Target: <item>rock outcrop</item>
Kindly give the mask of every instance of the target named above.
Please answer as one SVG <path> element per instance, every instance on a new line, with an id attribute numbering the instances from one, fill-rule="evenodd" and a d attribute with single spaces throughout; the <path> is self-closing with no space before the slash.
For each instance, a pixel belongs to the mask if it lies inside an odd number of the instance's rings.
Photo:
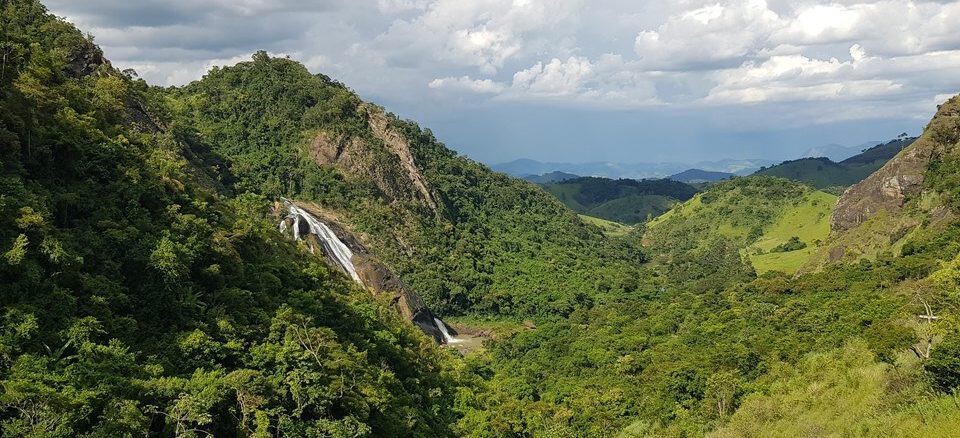
<path id="1" fill-rule="evenodd" d="M 310 145 L 308 152 L 313 161 L 320 165 L 334 166 L 348 177 L 368 179 L 387 197 L 392 200 L 406 200 L 421 204 L 433 211 L 437 212 L 437 205 L 427 183 L 415 161 L 409 143 L 403 135 L 390 125 L 389 117 L 378 108 L 368 105 L 362 105 L 361 112 L 366 114 L 370 137 L 364 138 L 353 136 L 338 135 L 322 132 L 316 135 Z"/>
<path id="2" fill-rule="evenodd" d="M 842 232 L 856 227 L 879 213 L 884 212 L 896 215 L 901 211 L 905 203 L 923 192 L 924 176 L 934 156 L 942 151 L 944 144 L 940 139 L 936 127 L 947 119 L 953 119 L 960 115 L 960 102 L 955 98 L 940 106 L 933 120 L 920 138 L 863 181 L 852 186 L 843 193 L 831 218 L 832 231 Z"/>

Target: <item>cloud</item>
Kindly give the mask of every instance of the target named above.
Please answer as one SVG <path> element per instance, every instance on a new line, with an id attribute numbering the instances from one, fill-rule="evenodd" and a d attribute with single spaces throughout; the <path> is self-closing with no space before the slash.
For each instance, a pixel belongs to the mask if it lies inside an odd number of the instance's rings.
<path id="1" fill-rule="evenodd" d="M 771 32 L 780 24 L 782 19 L 767 7 L 767 2 L 756 0 L 730 2 L 726 5 L 714 4 L 687 11 L 671 16 L 654 30 L 643 30 L 635 37 L 634 50 L 646 68 L 658 70 L 692 70 L 721 68 L 736 65 L 753 56 L 765 46 Z"/>
<path id="2" fill-rule="evenodd" d="M 491 93 L 496 94 L 505 90 L 506 86 L 488 79 L 479 80 L 473 79 L 467 76 L 463 76 L 458 78 L 451 77 L 434 79 L 429 83 L 429 87 L 435 89 L 444 89 L 460 91 L 466 91 L 474 93 Z"/>
<path id="3" fill-rule="evenodd" d="M 550 36 L 567 28 L 563 25 L 574 20 L 581 1 L 517 0 L 478 0 L 466 2 L 458 0 L 437 0 L 416 8 L 423 12 L 411 18 L 396 20 L 371 43 L 361 43 L 360 49 L 374 52 L 386 59 L 406 65 L 415 65 L 435 63 L 478 68 L 483 73 L 494 74 L 508 61 L 519 55 L 558 43 L 557 39 Z"/>
<path id="4" fill-rule="evenodd" d="M 312 69 L 343 81 L 364 96 L 425 118 L 451 119 L 460 107 L 475 104 L 495 109 L 524 105 L 568 111 L 656 111 L 666 117 L 673 113 L 682 123 L 714 113 L 729 119 L 710 128 L 720 131 L 820 124 L 838 120 L 919 119 L 930 116 L 937 101 L 960 90 L 960 34 L 960 0 L 685 0 L 673 2 L 650 0 L 368 0 L 162 0 L 46 0 L 48 7 L 92 33 L 116 66 L 134 68 L 151 83 L 176 86 L 200 78 L 209 67 L 245 60 L 256 50 L 287 54 Z"/>

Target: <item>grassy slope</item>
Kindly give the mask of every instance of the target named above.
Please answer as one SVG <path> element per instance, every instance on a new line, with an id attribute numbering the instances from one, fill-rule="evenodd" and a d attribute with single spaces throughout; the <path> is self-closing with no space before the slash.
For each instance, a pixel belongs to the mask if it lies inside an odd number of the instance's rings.
<path id="1" fill-rule="evenodd" d="M 627 226 L 620 223 L 585 215 L 579 215 L 580 218 L 586 223 L 599 227 L 603 232 L 603 233 L 609 237 L 622 237 L 627 235 L 636 228 Z"/>
<path id="2" fill-rule="evenodd" d="M 922 384 L 916 380 L 917 360 L 905 357 L 899 359 L 896 366 L 878 361 L 860 342 L 852 342 L 842 348 L 821 353 L 811 354 L 797 365 L 780 367 L 767 377 L 774 382 L 768 392 L 747 397 L 739 409 L 726 425 L 708 436 L 713 438 L 734 437 L 787 437 L 820 435 L 825 433 L 840 436 L 946 437 L 955 435 L 960 425 L 960 399 L 957 395 L 934 397 L 924 393 Z"/>
<path id="3" fill-rule="evenodd" d="M 688 248 L 702 247 L 711 239 L 726 238 L 742 250 L 741 254 L 749 259 L 757 273 L 775 270 L 793 274 L 814 253 L 818 243 L 828 237 L 830 212 L 836 202 L 836 196 L 795 183 L 786 183 L 793 191 L 791 195 L 763 200 L 757 198 L 765 196 L 765 184 L 784 184 L 783 180 L 767 178 L 747 186 L 762 192 L 755 192 L 750 196 L 743 196 L 744 189 L 731 190 L 726 186 L 720 185 L 656 218 L 648 224 L 648 243 L 662 240 L 661 246 L 669 247 L 679 239 L 694 240 Z M 782 253 L 769 253 L 771 249 L 789 240 L 793 235 L 798 237 L 809 246 L 801 250 Z M 713 197 L 717 200 L 704 204 L 704 196 Z"/>
<path id="4" fill-rule="evenodd" d="M 836 203 L 837 196 L 821 191 L 815 191 L 805 195 L 797 204 L 790 206 L 783 211 L 773 224 L 765 228 L 762 236 L 745 250 L 758 274 L 773 270 L 792 274 L 803 265 L 815 253 L 822 242 L 828 237 L 830 230 L 830 214 Z M 799 250 L 787 252 L 769 252 L 775 247 L 786 242 L 795 235 L 808 246 Z M 758 255 L 758 250 L 763 252 Z"/>

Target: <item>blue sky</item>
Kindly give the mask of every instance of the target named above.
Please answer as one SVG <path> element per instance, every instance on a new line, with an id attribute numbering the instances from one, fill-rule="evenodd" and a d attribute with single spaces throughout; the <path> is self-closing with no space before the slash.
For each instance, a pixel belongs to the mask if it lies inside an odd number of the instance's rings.
<path id="1" fill-rule="evenodd" d="M 648 0 L 335 0 L 313 1 L 271 0 L 46 0 L 47 7 L 91 33 L 117 67 L 136 69 L 149 83 L 176 86 L 200 78 L 213 65 L 232 65 L 259 49 L 300 60 L 312 70 L 341 80 L 364 97 L 432 129 L 448 146 L 479 160 L 494 163 L 525 157 L 548 161 L 694 161 L 728 158 L 791 159 L 811 147 L 829 143 L 854 144 L 891 138 L 904 131 L 916 135 L 941 101 L 960 91 L 960 1 L 680 0 L 671 2 Z"/>

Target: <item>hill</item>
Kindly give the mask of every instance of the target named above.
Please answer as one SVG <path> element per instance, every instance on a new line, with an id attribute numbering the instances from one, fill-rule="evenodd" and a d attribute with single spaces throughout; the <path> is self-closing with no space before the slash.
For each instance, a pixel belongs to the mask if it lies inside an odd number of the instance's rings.
<path id="1" fill-rule="evenodd" d="M 814 158 L 825 157 L 835 162 L 839 162 L 858 154 L 867 149 L 883 143 L 880 141 L 869 141 L 856 146 L 848 146 L 837 144 L 830 144 L 818 147 L 810 148 L 803 154 L 803 158 Z"/>
<path id="2" fill-rule="evenodd" d="M 647 224 L 647 232 L 644 239 L 651 249 L 670 263 L 679 259 L 689 263 L 690 254 L 701 254 L 720 245 L 728 251 L 743 254 L 749 260 L 752 269 L 760 273 L 772 270 L 792 273 L 802 265 L 829 232 L 829 218 L 837 197 L 798 183 L 773 177 L 742 177 L 716 184 L 700 194 Z M 795 237 L 799 243 L 796 248 L 781 248 Z"/>
<path id="3" fill-rule="evenodd" d="M 2 4 L 5 63 L 0 74 L 0 291 L 0 427 L 4 436 L 33 436 L 316 435 L 444 436 L 453 434 L 454 360 L 399 314 L 301 246 L 279 234 L 268 200 L 234 185 L 225 159 L 174 121 L 164 107 L 163 91 L 118 72 L 83 34 L 33 1 L 19 0 Z"/>
<path id="4" fill-rule="evenodd" d="M 526 180 L 538 184 L 544 184 L 560 182 L 571 179 L 577 178 L 580 176 L 565 172 L 555 171 L 539 175 L 527 175 L 522 178 Z"/>
<path id="5" fill-rule="evenodd" d="M 834 237 L 810 268 L 820 267 L 832 262 L 873 258 L 885 253 L 898 253 L 904 251 L 903 245 L 916 234 L 937 233 L 954 222 L 958 195 L 954 185 L 957 169 L 955 165 L 957 134 L 958 101 L 954 97 L 942 105 L 921 136 L 906 147 L 869 177 L 848 189 L 840 199 L 831 219 Z"/>
<path id="6" fill-rule="evenodd" d="M 544 185 L 544 189 L 555 196 L 569 208 L 582 214 L 625 224 L 637 224 L 659 215 L 671 208 L 675 203 L 689 199 L 698 191 L 694 187 L 680 182 L 664 179 L 650 180 L 612 179 L 593 177 L 582 177 Z"/>
<path id="7" fill-rule="evenodd" d="M 210 71 L 202 80 L 166 92 L 170 112 L 180 125 L 196 127 L 196 135 L 226 159 L 239 188 L 273 198 L 280 197 L 314 203 L 359 239 L 370 252 L 390 268 L 440 316 L 478 314 L 521 317 L 563 315 L 589 303 L 600 277 L 629 275 L 642 258 L 636 250 L 608 240 L 599 228 L 583 223 L 576 214 L 535 185 L 493 171 L 446 148 L 431 132 L 362 101 L 346 87 L 324 76 L 310 74 L 304 66 L 288 59 L 272 58 L 261 52 L 253 60 Z"/>
<path id="8" fill-rule="evenodd" d="M 826 157 L 806 158 L 795 160 L 786 161 L 780 164 L 759 170 L 754 174 L 775 176 L 790 179 L 807 183 L 821 189 L 826 189 L 839 194 L 841 189 L 863 180 L 915 140 L 915 138 L 901 138 L 882 143 L 865 150 L 858 154 L 837 163 Z"/>
<path id="9" fill-rule="evenodd" d="M 428 131 L 387 113 L 326 76 L 311 74 L 299 63 L 258 52 L 251 61 L 212 70 L 201 80 L 180 88 L 156 88 L 114 69 L 90 39 L 31 0 L 3 2 L 2 48 L 7 57 L 0 69 L 0 422 L 2 436 L 730 436 L 803 435 L 950 436 L 960 421 L 960 220 L 960 97 L 945 102 L 918 140 L 842 196 L 830 214 L 834 197 L 805 184 L 763 175 L 720 181 L 641 228 L 626 229 L 572 212 L 538 186 L 496 173 L 449 150 Z M 482 348 L 461 358 L 415 328 L 432 314 L 458 314 L 492 338 Z M 791 275 L 798 258 L 810 248 L 837 259 Z M 600 182 L 597 196 L 618 191 L 620 185 Z M 873 254 L 864 258 L 851 243 L 870 243 Z"/>
<path id="10" fill-rule="evenodd" d="M 682 172 L 669 176 L 668 179 L 686 183 L 698 183 L 719 181 L 733 177 L 736 174 L 724 172 L 707 171 L 699 169 L 689 169 Z"/>

